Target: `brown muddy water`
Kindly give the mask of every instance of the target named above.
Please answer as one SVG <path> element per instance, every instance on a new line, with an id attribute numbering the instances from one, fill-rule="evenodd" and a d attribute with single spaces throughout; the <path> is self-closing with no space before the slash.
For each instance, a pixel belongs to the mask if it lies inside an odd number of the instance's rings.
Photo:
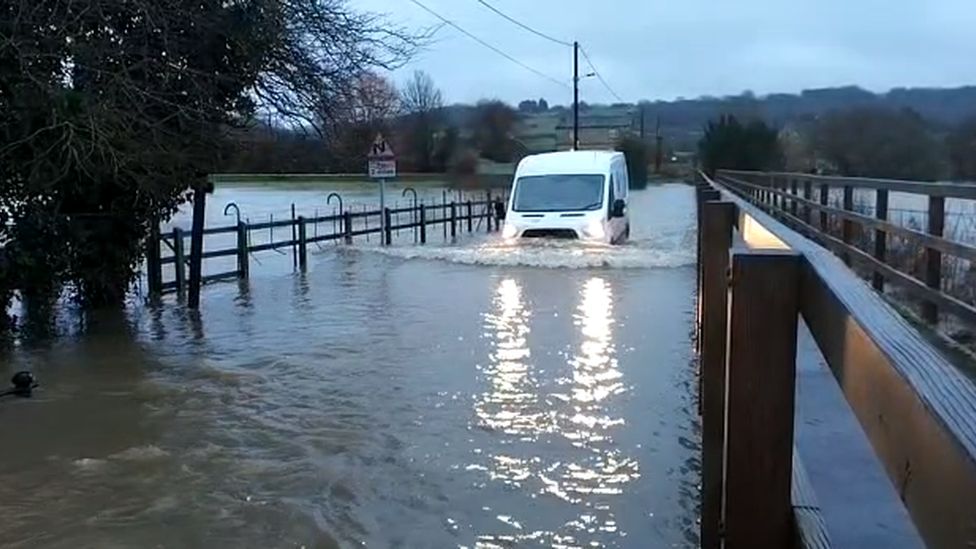
<path id="1" fill-rule="evenodd" d="M 291 273 L 291 258 L 270 252 L 253 265 L 250 283 L 207 286 L 200 313 L 190 313 L 173 299 L 156 308 L 134 304 L 122 319 L 94 321 L 44 344 L 21 345 L 1 357 L 0 376 L 32 369 L 43 383 L 33 399 L 0 400 L 0 545 L 7 547 L 696 547 L 699 429 L 693 396 L 692 342 L 694 273 L 693 189 L 682 185 L 666 185 L 635 193 L 632 205 L 634 241 L 619 248 L 561 245 L 509 246 L 490 234 L 417 249 L 408 243 L 384 250 L 368 245 L 323 247 L 311 254 L 308 274 Z M 217 196 L 272 208 L 309 198 L 300 191 L 221 188 Z"/>

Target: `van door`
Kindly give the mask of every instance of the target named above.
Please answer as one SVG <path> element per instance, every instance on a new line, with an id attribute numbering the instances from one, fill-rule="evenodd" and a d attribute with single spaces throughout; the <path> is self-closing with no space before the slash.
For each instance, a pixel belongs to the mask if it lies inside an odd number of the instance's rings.
<path id="1" fill-rule="evenodd" d="M 621 240 L 627 227 L 627 218 L 613 217 L 614 202 L 618 199 L 623 199 L 626 204 L 627 198 L 626 180 L 627 181 L 626 171 L 621 169 L 621 162 L 613 162 L 611 169 L 610 198 L 608 205 L 608 232 L 611 242 L 617 242 Z"/>

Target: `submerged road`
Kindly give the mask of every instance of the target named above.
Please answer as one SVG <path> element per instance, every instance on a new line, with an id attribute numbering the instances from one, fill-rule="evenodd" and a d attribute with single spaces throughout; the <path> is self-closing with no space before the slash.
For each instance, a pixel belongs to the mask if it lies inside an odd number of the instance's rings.
<path id="1" fill-rule="evenodd" d="M 247 288 L 231 283 L 206 287 L 199 317 L 171 302 L 158 309 L 134 306 L 124 319 L 96 321 L 50 344 L 14 350 L 2 363 L 0 374 L 34 369 L 44 386 L 33 400 L 0 402 L 0 545 L 16 547 L 514 547 L 689 547 L 697 545 L 699 442 L 690 336 L 694 319 L 694 196 L 692 187 L 668 184 L 633 194 L 634 242 L 622 247 L 584 247 L 574 243 L 511 247 L 491 235 L 440 246 L 329 247 L 312 254 L 305 276 L 255 265 Z"/>

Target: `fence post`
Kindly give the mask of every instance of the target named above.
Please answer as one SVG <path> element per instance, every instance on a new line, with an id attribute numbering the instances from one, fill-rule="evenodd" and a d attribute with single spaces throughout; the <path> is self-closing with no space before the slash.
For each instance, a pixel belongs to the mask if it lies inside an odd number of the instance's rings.
<path id="1" fill-rule="evenodd" d="M 725 548 L 793 547 L 794 522 L 791 497 L 795 375 L 799 303 L 800 255 L 792 252 L 760 250 L 734 254 L 732 259 L 731 296 L 728 337 L 727 437 L 724 518 Z"/>
<path id="2" fill-rule="evenodd" d="M 392 217 L 390 208 L 383 208 L 384 232 L 384 242 L 386 246 L 390 246 L 392 243 Z"/>
<path id="3" fill-rule="evenodd" d="M 296 236 L 296 212 L 295 205 L 293 202 L 291 205 L 291 239 L 292 243 L 291 245 L 293 260 L 293 269 L 297 267 L 298 263 L 296 241 L 297 240 Z"/>
<path id="4" fill-rule="evenodd" d="M 173 238 L 174 260 L 174 273 L 177 292 L 180 297 L 184 296 L 185 292 L 185 275 L 186 261 L 184 252 L 183 235 L 184 231 L 179 228 L 174 228 L 172 238 Z"/>
<path id="5" fill-rule="evenodd" d="M 699 296 L 697 311 L 697 325 L 698 331 L 696 339 L 697 349 L 700 353 L 702 343 L 703 309 L 703 285 L 704 251 L 703 240 L 705 231 L 704 227 L 706 212 L 704 207 L 707 202 L 721 200 L 721 192 L 706 185 L 698 188 L 697 195 L 697 256 L 696 263 L 697 267 L 696 280 L 697 295 Z M 702 414 L 702 404 L 701 395 L 703 390 L 701 372 L 699 368 L 699 385 L 698 412 Z"/>
<path id="6" fill-rule="evenodd" d="M 847 219 L 842 219 L 842 239 L 845 244 L 851 245 L 853 240 L 854 225 L 853 222 Z M 853 194 L 854 188 L 850 185 L 843 186 L 843 209 L 848 212 L 853 211 Z M 845 251 L 840 255 L 847 266 L 851 266 L 851 255 Z"/>
<path id="7" fill-rule="evenodd" d="M 245 279 L 249 278 L 249 268 L 248 245 L 247 239 L 248 233 L 247 223 L 239 222 L 237 229 L 237 249 L 238 271 L 238 275 L 240 279 Z"/>
<path id="8" fill-rule="evenodd" d="M 822 206 L 827 206 L 829 202 L 829 185 L 822 183 L 819 188 L 819 201 Z M 829 235 L 828 215 L 826 211 L 822 210 L 820 212 L 820 231 Z"/>
<path id="9" fill-rule="evenodd" d="M 492 220 L 491 209 L 492 199 L 491 192 L 492 191 L 488 190 L 486 196 L 486 214 L 487 232 L 492 232 Z"/>
<path id="10" fill-rule="evenodd" d="M 297 218 L 298 242 L 298 263 L 299 269 L 304 273 L 307 269 L 307 239 L 306 220 L 302 215 Z"/>
<path id="11" fill-rule="evenodd" d="M 451 235 L 452 239 L 455 239 L 457 234 L 457 220 L 456 203 L 452 201 L 450 205 L 450 211 Z"/>
<path id="12" fill-rule="evenodd" d="M 796 178 L 791 178 L 791 196 L 792 194 L 790 210 L 791 208 L 791 215 L 796 218 L 798 214 L 798 203 L 796 199 L 798 196 L 798 184 Z"/>
<path id="13" fill-rule="evenodd" d="M 351 211 L 347 211 L 343 212 L 343 223 L 344 239 L 346 244 L 352 244 L 353 240 L 352 233 L 353 232 Z"/>
<path id="14" fill-rule="evenodd" d="M 875 215 L 876 219 L 883 221 L 887 221 L 888 217 L 889 201 L 889 194 L 887 189 L 878 189 L 876 193 L 876 202 Z M 874 242 L 874 258 L 883 263 L 886 261 L 887 249 L 887 232 L 876 228 Z M 873 286 L 876 291 L 883 293 L 885 286 L 885 280 L 882 273 L 875 271 L 873 274 Z"/>
<path id="15" fill-rule="evenodd" d="M 158 220 L 154 218 L 150 223 L 150 233 L 147 245 L 147 269 L 148 289 L 151 297 L 158 297 L 162 292 L 162 286 L 161 239 Z"/>
<path id="16" fill-rule="evenodd" d="M 470 234 L 473 230 L 472 209 L 472 204 L 470 200 L 466 200 L 466 205 L 467 230 Z"/>
<path id="17" fill-rule="evenodd" d="M 803 197 L 808 202 L 812 200 L 812 181 L 808 180 L 804 180 Z M 808 225 L 810 225 L 812 221 L 812 207 L 808 204 L 804 204 L 804 222 Z"/>
<path id="18" fill-rule="evenodd" d="M 198 185 L 194 191 L 193 206 L 193 222 L 191 236 L 191 242 L 189 276 L 189 288 L 187 306 L 191 309 L 197 309 L 199 305 L 202 282 L 202 261 L 205 218 L 207 189 L 202 185 Z"/>
<path id="19" fill-rule="evenodd" d="M 420 244 L 426 244 L 427 238 L 426 212 L 426 208 L 424 204 L 420 204 L 419 208 L 420 230 Z"/>
<path id="20" fill-rule="evenodd" d="M 945 208 L 945 198 L 940 196 L 930 196 L 928 210 L 928 233 L 941 238 L 944 234 Z M 942 271 L 942 253 L 938 250 L 931 248 L 926 248 L 925 253 L 926 260 L 925 281 L 928 287 L 941 291 Z M 938 323 L 938 308 L 936 304 L 931 302 L 925 302 L 922 307 L 923 319 L 933 325 Z"/>
<path id="21" fill-rule="evenodd" d="M 722 478 L 724 460 L 726 348 L 728 302 L 728 270 L 730 249 L 732 245 L 732 229 L 737 211 L 732 203 L 711 201 L 703 204 L 701 230 L 702 262 L 700 303 L 701 313 L 700 340 L 702 436 L 702 464 L 701 547 L 705 549 L 717 549 L 721 547 Z"/>

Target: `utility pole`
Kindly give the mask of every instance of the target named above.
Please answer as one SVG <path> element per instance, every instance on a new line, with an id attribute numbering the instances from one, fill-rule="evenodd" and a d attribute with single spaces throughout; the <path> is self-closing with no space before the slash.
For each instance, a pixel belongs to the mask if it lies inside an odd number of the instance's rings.
<path id="1" fill-rule="evenodd" d="M 656 135 L 655 139 L 656 143 L 655 168 L 656 173 L 660 175 L 663 161 L 663 137 L 661 133 L 660 116 L 658 115 L 656 122 Z"/>
<path id="2" fill-rule="evenodd" d="M 645 113 L 644 106 L 639 104 L 640 120 L 640 138 L 642 142 L 645 140 L 645 117 L 646 119 Z"/>
<path id="3" fill-rule="evenodd" d="M 578 41 L 574 41 L 574 74 L 573 78 L 574 98 L 574 118 L 573 141 L 573 150 L 579 150 L 579 63 L 579 45 Z"/>

